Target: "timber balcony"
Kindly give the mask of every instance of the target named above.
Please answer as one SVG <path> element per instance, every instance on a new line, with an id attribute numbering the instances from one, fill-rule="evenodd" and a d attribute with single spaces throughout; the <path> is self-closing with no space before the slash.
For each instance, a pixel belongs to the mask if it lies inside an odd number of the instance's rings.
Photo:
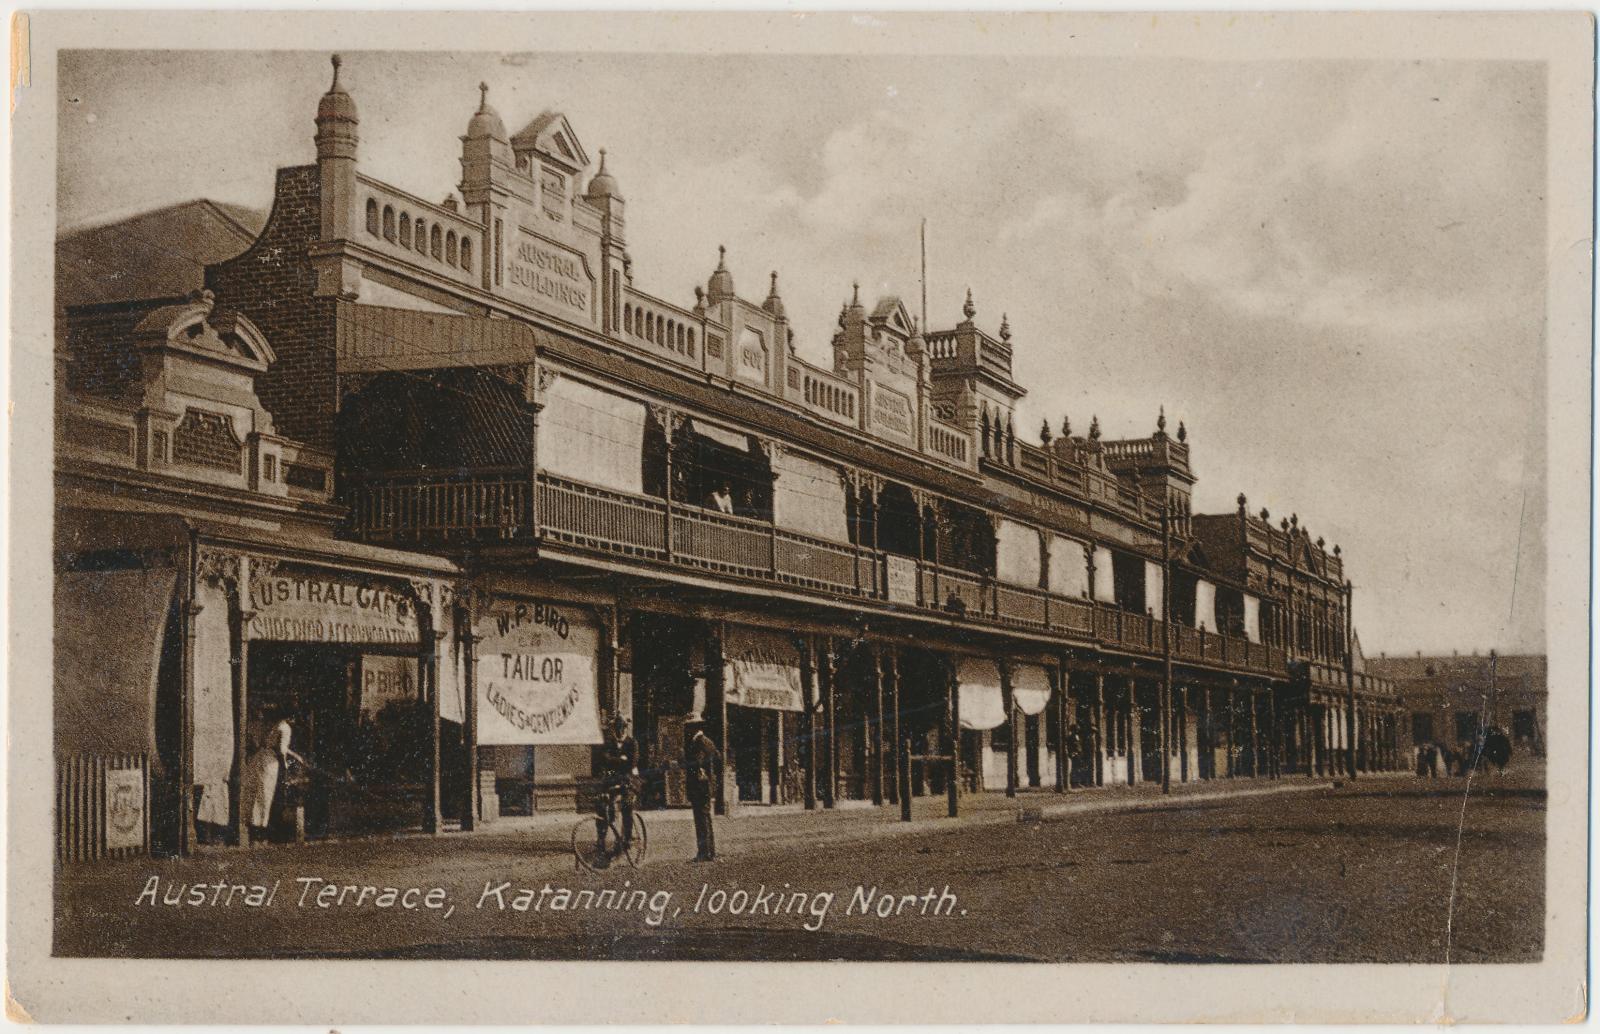
<path id="1" fill-rule="evenodd" d="M 864 546 L 830 541 L 783 529 L 770 522 L 595 486 L 540 472 L 532 499 L 527 475 L 484 476 L 455 480 L 418 479 L 355 484 L 348 491 L 350 533 L 363 541 L 422 549 L 472 543 L 531 543 L 639 561 L 688 573 L 721 575 L 740 580 L 813 592 L 833 602 L 852 601 L 944 616 L 994 628 L 1053 634 L 1075 645 L 1093 644 L 1110 651 L 1160 659 L 1163 651 L 1163 621 L 1091 600 L 1001 582 L 994 578 Z M 1175 662 L 1283 677 L 1288 670 L 1282 648 L 1174 624 L 1171 651 Z"/>

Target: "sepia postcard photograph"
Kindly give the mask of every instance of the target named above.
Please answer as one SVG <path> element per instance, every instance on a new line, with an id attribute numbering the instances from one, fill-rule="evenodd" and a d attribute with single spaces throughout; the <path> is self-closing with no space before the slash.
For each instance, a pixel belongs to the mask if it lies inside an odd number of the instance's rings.
<path id="1" fill-rule="evenodd" d="M 1593 23 L 1587 14 L 342 13 L 44 12 L 12 21 L 8 1016 L 49 1023 L 1558 1022 L 1587 1016 Z"/>

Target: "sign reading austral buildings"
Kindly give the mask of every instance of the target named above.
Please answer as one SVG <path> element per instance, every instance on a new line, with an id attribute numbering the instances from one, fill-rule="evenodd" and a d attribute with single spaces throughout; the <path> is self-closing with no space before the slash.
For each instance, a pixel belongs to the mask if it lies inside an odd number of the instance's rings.
<path id="1" fill-rule="evenodd" d="M 526 296 L 529 304 L 541 309 L 559 311 L 587 322 L 591 321 L 594 283 L 582 254 L 534 235 L 524 228 L 506 260 L 506 282 L 514 292 Z"/>
<path id="2" fill-rule="evenodd" d="M 496 600 L 478 623 L 480 635 L 477 676 L 479 742 L 486 745 L 509 744 L 592 744 L 601 742 L 596 677 L 600 637 L 598 624 L 580 608 L 545 601 Z"/>

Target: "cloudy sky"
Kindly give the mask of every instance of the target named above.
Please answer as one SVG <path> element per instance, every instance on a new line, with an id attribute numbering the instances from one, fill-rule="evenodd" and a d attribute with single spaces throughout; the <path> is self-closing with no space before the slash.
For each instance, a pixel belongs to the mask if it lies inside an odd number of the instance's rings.
<path id="1" fill-rule="evenodd" d="M 1543 650 L 1544 486 L 1545 94 L 1543 65 L 1509 62 L 1203 61 L 1199 59 L 347 53 L 343 78 L 360 107 L 363 170 L 432 199 L 459 183 L 459 141 L 483 80 L 512 133 L 546 106 L 564 110 L 592 157 L 604 146 L 625 198 L 636 282 L 645 290 L 688 303 L 725 242 L 740 294 L 759 301 L 776 269 L 802 354 L 824 363 L 836 313 L 857 279 L 866 297 L 898 292 L 918 311 L 918 221 L 929 220 L 929 322 L 951 326 L 969 286 L 988 330 L 1010 315 L 1027 431 L 1069 415 L 1079 434 L 1097 414 L 1108 438 L 1149 434 L 1159 405 L 1188 426 L 1198 476 L 1197 510 L 1232 510 L 1238 493 L 1343 547 L 1355 585 L 1357 622 L 1367 651 Z M 274 167 L 311 162 L 314 107 L 329 78 L 326 53 L 64 53 L 58 203 L 64 230 L 196 196 L 268 207 Z"/>

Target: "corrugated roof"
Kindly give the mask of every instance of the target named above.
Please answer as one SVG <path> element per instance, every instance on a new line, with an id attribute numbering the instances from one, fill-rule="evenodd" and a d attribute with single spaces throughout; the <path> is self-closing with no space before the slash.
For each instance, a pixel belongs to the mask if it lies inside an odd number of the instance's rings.
<path id="1" fill-rule="evenodd" d="M 204 287 L 204 267 L 236 256 L 250 246 L 266 223 L 266 213 L 239 205 L 196 199 L 63 235 L 56 242 L 56 277 L 57 305 L 66 307 L 129 301 L 139 299 L 180 297 Z"/>

